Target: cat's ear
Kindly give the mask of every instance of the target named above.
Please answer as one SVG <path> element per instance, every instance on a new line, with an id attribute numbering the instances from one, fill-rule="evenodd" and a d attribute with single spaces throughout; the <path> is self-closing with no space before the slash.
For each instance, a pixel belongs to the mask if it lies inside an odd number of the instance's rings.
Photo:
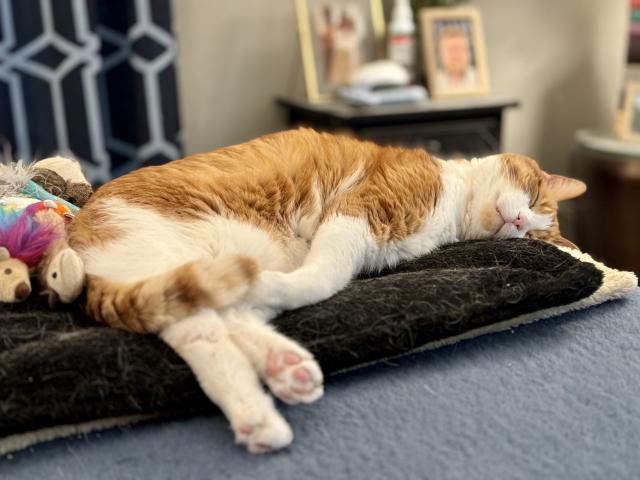
<path id="1" fill-rule="evenodd" d="M 2 260 L 6 260 L 10 258 L 10 254 L 7 248 L 3 247 L 0 247 L 0 261 Z"/>
<path id="2" fill-rule="evenodd" d="M 549 193 L 556 201 L 560 201 L 575 198 L 581 195 L 586 191 L 587 187 L 585 183 L 579 180 L 568 177 L 557 175 L 548 175 L 547 180 L 547 184 Z"/>

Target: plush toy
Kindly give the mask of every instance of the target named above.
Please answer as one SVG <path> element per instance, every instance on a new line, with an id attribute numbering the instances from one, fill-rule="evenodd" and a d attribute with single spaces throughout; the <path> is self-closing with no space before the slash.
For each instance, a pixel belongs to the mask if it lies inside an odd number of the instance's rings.
<path id="1" fill-rule="evenodd" d="M 30 273 L 27 265 L 17 259 L 11 258 L 9 251 L 4 247 L 0 247 L 0 301 L 5 303 L 22 301 L 26 299 L 31 292 Z"/>
<path id="2" fill-rule="evenodd" d="M 52 157 L 37 162 L 32 165 L 31 169 L 33 173 L 31 180 L 52 195 L 77 207 L 83 207 L 93 193 L 92 186 L 85 178 L 78 163 L 63 157 Z"/>
<path id="3" fill-rule="evenodd" d="M 40 223 L 36 221 L 33 208 L 19 208 L 12 206 L 0 207 L 0 273 L 2 280 L 0 284 L 0 302 L 15 302 L 25 300 L 31 292 L 30 276 L 31 272 L 39 263 L 50 245 L 59 239 L 59 232 L 54 226 L 47 223 Z"/>
<path id="4" fill-rule="evenodd" d="M 84 286 L 85 275 L 83 262 L 67 243 L 65 225 L 79 208 L 69 200 L 85 203 L 92 192 L 77 163 L 72 160 L 61 157 L 53 157 L 25 167 L 21 162 L 6 165 L 0 163 L 0 279 L 0 302 L 18 302 L 27 298 L 31 291 L 30 276 L 38 275 L 52 306 L 58 299 L 66 304 L 76 299 Z"/>

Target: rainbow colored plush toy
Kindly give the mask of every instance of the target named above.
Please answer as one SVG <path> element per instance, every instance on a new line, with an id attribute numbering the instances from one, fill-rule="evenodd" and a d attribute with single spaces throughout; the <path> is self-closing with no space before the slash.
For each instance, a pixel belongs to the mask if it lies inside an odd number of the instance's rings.
<path id="1" fill-rule="evenodd" d="M 20 164 L 0 165 L 0 302 L 11 303 L 22 301 L 28 297 L 32 290 L 30 277 L 37 274 L 51 305 L 58 300 L 68 303 L 76 299 L 83 289 L 85 277 L 84 266 L 78 254 L 69 247 L 66 237 L 66 224 L 73 216 L 74 206 L 41 188 L 31 180 L 33 170 L 26 168 Z M 79 173 L 79 166 L 72 160 L 56 157 L 55 163 L 65 168 L 70 167 Z"/>
<path id="2" fill-rule="evenodd" d="M 35 218 L 35 214 L 40 211 L 44 201 L 30 205 L 26 208 L 21 209 L 11 206 L 0 207 L 0 244 L 12 257 L 21 261 L 31 268 L 35 267 L 40 261 L 51 243 L 60 239 L 60 234 L 57 228 L 53 225 L 38 222 Z"/>

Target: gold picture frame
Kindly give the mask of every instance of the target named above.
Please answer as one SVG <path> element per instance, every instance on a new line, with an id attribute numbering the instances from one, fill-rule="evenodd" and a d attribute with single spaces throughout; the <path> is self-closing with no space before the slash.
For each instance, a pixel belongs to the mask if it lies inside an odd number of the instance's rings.
<path id="1" fill-rule="evenodd" d="M 619 115 L 619 120 L 616 126 L 616 136 L 623 140 L 627 140 L 636 142 L 640 142 L 640 82 L 631 81 L 626 83 L 623 103 Z M 637 106 L 633 104 L 637 102 Z"/>
<path id="2" fill-rule="evenodd" d="M 366 29 L 366 35 L 362 41 L 365 52 L 360 63 L 364 63 L 381 57 L 384 44 L 385 26 L 382 0 L 295 0 L 295 4 L 307 97 L 310 102 L 315 103 L 328 101 L 334 98 L 335 89 L 341 84 L 339 75 L 333 75 L 333 83 L 327 81 L 327 71 L 332 70 L 317 64 L 322 60 L 327 60 L 319 44 L 320 39 L 317 26 L 318 8 L 323 7 L 325 11 L 330 8 L 349 8 L 366 10 L 364 25 L 361 25 L 362 29 Z"/>
<path id="3" fill-rule="evenodd" d="M 420 10 L 419 17 L 422 34 L 422 47 L 429 91 L 432 98 L 485 95 L 490 93 L 490 84 L 483 30 L 480 12 L 472 7 L 460 7 L 456 8 L 424 8 Z"/>

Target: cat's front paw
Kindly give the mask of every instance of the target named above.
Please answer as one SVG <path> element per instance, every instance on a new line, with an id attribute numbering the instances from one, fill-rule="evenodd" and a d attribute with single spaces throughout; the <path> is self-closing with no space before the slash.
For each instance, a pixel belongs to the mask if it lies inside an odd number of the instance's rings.
<path id="1" fill-rule="evenodd" d="M 323 375 L 320 367 L 310 354 L 301 349 L 292 350 L 269 351 L 265 368 L 262 376 L 274 395 L 288 404 L 311 403 L 321 398 L 324 392 L 323 383 Z"/>

